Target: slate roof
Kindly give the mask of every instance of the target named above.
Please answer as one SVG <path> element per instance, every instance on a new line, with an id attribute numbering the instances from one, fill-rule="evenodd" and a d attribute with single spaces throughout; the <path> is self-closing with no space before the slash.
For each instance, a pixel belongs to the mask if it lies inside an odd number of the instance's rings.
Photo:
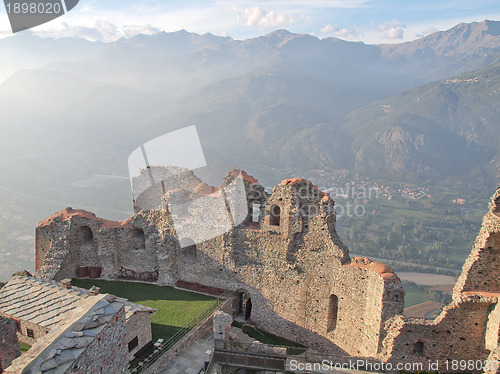
<path id="1" fill-rule="evenodd" d="M 62 323 L 66 318 L 67 313 L 71 312 L 80 301 L 94 297 L 89 295 L 89 291 L 84 289 L 72 286 L 70 289 L 63 288 L 59 282 L 52 280 L 48 281 L 40 278 L 15 276 L 0 290 L 0 313 L 18 319 L 32 323 L 50 330 Z M 140 311 L 155 312 L 155 309 L 150 308 L 137 304 L 131 302 L 124 298 L 116 297 L 116 301 L 121 303 L 125 306 L 126 318 L 127 320 L 135 313 Z"/>
<path id="2" fill-rule="evenodd" d="M 6 369 L 5 373 L 31 373 L 54 374 L 63 374 L 74 362 L 119 310 L 124 307 L 123 303 L 117 301 L 112 295 L 105 294 L 90 297 L 77 302 L 74 309 L 67 314 L 67 319 L 37 341 L 30 350 L 19 357 Z"/>
<path id="3" fill-rule="evenodd" d="M 47 334 L 37 340 L 30 350 L 14 360 L 11 366 L 6 369 L 5 373 L 28 373 L 63 374 L 102 330 L 113 317 L 122 307 L 127 319 L 138 311 L 153 313 L 154 309 L 130 302 L 126 299 L 107 294 L 90 295 L 88 290 L 76 287 L 69 289 L 64 288 L 59 282 L 30 277 L 14 276 L 0 291 L 0 313 L 45 327 L 49 330 Z"/>

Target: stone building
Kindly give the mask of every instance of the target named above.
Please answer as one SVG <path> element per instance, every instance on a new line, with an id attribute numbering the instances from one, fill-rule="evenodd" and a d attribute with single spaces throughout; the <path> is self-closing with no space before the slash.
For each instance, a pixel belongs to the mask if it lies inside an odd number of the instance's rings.
<path id="1" fill-rule="evenodd" d="M 72 286 L 70 280 L 66 279 L 61 282 L 43 280 L 38 278 L 14 276 L 0 291 L 0 315 L 14 321 L 17 329 L 17 335 L 20 341 L 30 345 L 35 344 L 52 330 L 57 330 L 81 305 L 93 300 L 99 295 L 99 290 L 95 287 L 90 290 L 86 290 Z M 132 360 L 137 352 L 150 344 L 152 340 L 150 314 L 156 310 L 127 301 L 129 300 L 109 295 L 112 299 L 124 307 L 125 313 L 126 336 L 128 360 Z"/>
<path id="2" fill-rule="evenodd" d="M 15 323 L 11 320 L 6 318 L 0 317 L 0 373 L 3 373 L 4 369 L 11 365 L 12 361 L 20 355 L 20 350 L 19 343 L 16 332 L 16 328 Z"/>
<path id="3" fill-rule="evenodd" d="M 74 278 L 81 268 L 98 268 L 95 273 L 106 279 L 135 279 L 154 282 L 160 285 L 174 285 L 179 282 L 210 286 L 232 291 L 235 299 L 234 311 L 269 332 L 300 342 L 317 351 L 344 359 L 350 357 L 366 357 L 392 363 L 420 361 L 437 358 L 457 359 L 486 357 L 498 354 L 498 322 L 500 318 L 496 305 L 499 288 L 497 252 L 500 204 L 498 191 L 483 224 L 483 228 L 455 289 L 453 300 L 434 321 L 410 319 L 403 316 L 404 292 L 399 279 L 389 266 L 363 258 L 350 258 L 349 252 L 336 233 L 336 219 L 333 200 L 306 179 L 285 179 L 268 194 L 256 179 L 239 170 L 228 173 L 218 187 L 209 187 L 188 170 L 150 167 L 133 181 L 133 186 L 143 192 L 134 198 L 135 213 L 124 222 L 115 222 L 102 219 L 89 212 L 68 208 L 41 222 L 36 230 L 36 259 L 38 276 L 50 279 Z M 200 239 L 197 233 L 221 232 L 224 219 L 212 208 L 222 202 L 231 227 L 219 234 Z M 234 209 L 236 205 L 230 198 L 238 188 L 238 182 L 244 187 L 244 215 Z M 161 179 L 166 175 L 171 176 L 167 182 Z"/>
<path id="4" fill-rule="evenodd" d="M 12 362 L 5 372 L 11 374 L 29 374 L 33 373 L 54 374 L 100 373 L 113 374 L 125 374 L 128 367 L 125 318 L 125 307 L 111 295 L 104 294 L 82 299 L 71 312 L 67 313 L 64 320 L 45 335 L 37 340 L 30 349 Z"/>

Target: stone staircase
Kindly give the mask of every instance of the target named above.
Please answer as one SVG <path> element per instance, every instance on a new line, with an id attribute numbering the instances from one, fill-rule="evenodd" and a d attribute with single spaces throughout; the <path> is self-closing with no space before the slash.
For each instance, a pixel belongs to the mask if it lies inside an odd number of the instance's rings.
<path id="1" fill-rule="evenodd" d="M 297 374 L 354 374 L 371 373 L 364 371 L 342 370 L 337 370 L 329 368 L 326 370 L 294 370 L 293 372 Z M 249 344 L 253 343 L 256 339 L 253 338 L 244 333 L 241 328 L 231 326 L 229 333 L 230 339 Z M 295 357 L 294 359 L 302 364 L 306 363 L 303 358 Z M 262 371 L 261 374 L 277 374 L 274 372 L 270 372 Z M 246 369 L 240 369 L 239 374 L 243 374 L 247 372 Z M 290 370 L 290 359 L 287 359 L 287 369 Z M 297 366 L 297 363 L 294 364 Z"/>

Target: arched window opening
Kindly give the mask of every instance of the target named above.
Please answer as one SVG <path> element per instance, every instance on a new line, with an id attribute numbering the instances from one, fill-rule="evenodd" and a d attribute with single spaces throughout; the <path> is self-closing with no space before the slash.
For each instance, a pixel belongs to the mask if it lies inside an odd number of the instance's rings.
<path id="1" fill-rule="evenodd" d="M 80 244 L 93 244 L 93 239 L 94 239 L 92 230 L 87 226 L 83 226 L 79 228 L 79 233 L 78 231 L 79 236 Z"/>
<path id="2" fill-rule="evenodd" d="M 281 209 L 279 205 L 272 205 L 270 211 L 270 225 L 280 226 L 281 213 Z"/>
<path id="3" fill-rule="evenodd" d="M 76 252 L 78 257 L 75 264 L 76 266 L 75 273 L 80 277 L 98 278 L 102 273 L 102 267 L 98 251 L 97 244 L 95 240 L 93 232 L 89 226 L 80 226 L 75 233 L 76 239 L 77 250 Z"/>
<path id="4" fill-rule="evenodd" d="M 414 353 L 418 355 L 424 355 L 424 343 L 421 341 L 417 341 L 414 345 Z"/>
<path id="5" fill-rule="evenodd" d="M 141 229 L 134 229 L 129 233 L 129 237 L 131 241 L 132 249 L 136 250 L 140 249 L 145 248 L 145 235 L 143 230 Z"/>
<path id="6" fill-rule="evenodd" d="M 251 299 L 249 295 L 243 292 L 239 292 L 238 295 L 237 304 L 236 317 L 242 319 L 240 318 L 244 318 L 244 320 L 246 320 L 250 319 L 252 310 L 252 303 Z"/>
<path id="7" fill-rule="evenodd" d="M 331 331 L 335 330 L 337 324 L 338 310 L 338 298 L 336 295 L 332 294 L 329 298 L 328 314 L 327 327 L 327 332 L 331 332 Z"/>

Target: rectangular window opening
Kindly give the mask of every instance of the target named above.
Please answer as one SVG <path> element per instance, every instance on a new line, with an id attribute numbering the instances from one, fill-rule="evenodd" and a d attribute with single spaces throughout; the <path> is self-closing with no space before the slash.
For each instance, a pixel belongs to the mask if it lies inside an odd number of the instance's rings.
<path id="1" fill-rule="evenodd" d="M 31 329 L 27 329 L 27 336 L 30 338 L 34 338 L 34 331 Z"/>
<path id="2" fill-rule="evenodd" d="M 138 337 L 136 337 L 132 339 L 128 344 L 128 349 L 130 353 L 134 348 L 136 348 L 138 345 Z"/>

